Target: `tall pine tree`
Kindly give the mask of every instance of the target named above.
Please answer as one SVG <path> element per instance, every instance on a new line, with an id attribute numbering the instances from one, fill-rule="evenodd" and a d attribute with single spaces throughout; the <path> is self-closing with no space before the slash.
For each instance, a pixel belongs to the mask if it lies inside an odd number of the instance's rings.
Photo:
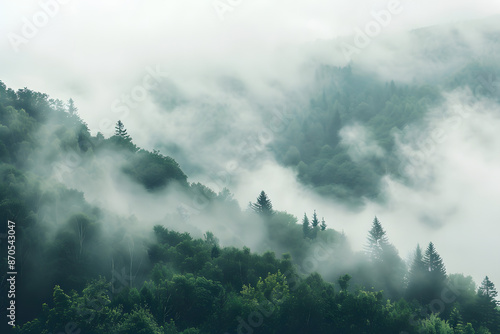
<path id="1" fill-rule="evenodd" d="M 486 327 L 493 333 L 500 333 L 500 312 L 497 308 L 499 302 L 495 299 L 498 297 L 498 293 L 492 281 L 486 276 L 478 289 L 478 295 L 476 308 L 479 322 L 481 325 Z"/>
<path id="2" fill-rule="evenodd" d="M 446 270 L 441 257 L 437 252 L 432 242 L 430 242 L 428 246 L 423 259 L 425 266 L 429 273 L 432 273 L 435 278 L 445 281 L 446 277 Z"/>
<path id="3" fill-rule="evenodd" d="M 326 223 L 324 219 L 324 217 L 323 217 L 320 225 L 321 231 L 325 231 L 327 227 Z"/>
<path id="4" fill-rule="evenodd" d="M 368 235 L 367 242 L 365 250 L 371 262 L 370 264 L 372 272 L 372 284 L 378 289 L 386 291 L 389 298 L 400 298 L 403 291 L 403 280 L 406 269 L 404 263 L 400 258 L 396 249 L 389 241 L 381 224 L 377 217 L 375 217 Z"/>
<path id="5" fill-rule="evenodd" d="M 488 276 L 486 276 L 482 282 L 481 285 L 478 290 L 478 295 L 486 297 L 490 300 L 496 302 L 495 299 L 498 295 L 498 293 L 496 289 L 494 284 L 491 282 Z"/>
<path id="6" fill-rule="evenodd" d="M 440 298 L 441 293 L 445 287 L 445 283 L 447 278 L 446 271 L 443 261 L 440 256 L 437 252 L 432 242 L 430 242 L 426 250 L 423 260 L 425 266 L 426 272 L 424 280 L 424 288 L 422 294 L 423 300 L 426 304 L 436 298 Z"/>
<path id="7" fill-rule="evenodd" d="M 317 216 L 316 211 L 317 210 L 314 210 L 313 217 L 311 223 L 312 226 L 311 231 L 311 238 L 314 239 L 317 237 L 317 233 L 319 228 L 319 223 L 320 223 Z"/>
<path id="8" fill-rule="evenodd" d="M 422 298 L 421 291 L 426 277 L 427 271 L 425 263 L 424 263 L 422 251 L 419 244 L 417 246 L 414 258 L 409 271 L 408 283 L 408 287 L 406 292 L 406 296 L 409 301 L 415 299 L 421 302 Z"/>
<path id="9" fill-rule="evenodd" d="M 262 190 L 259 196 L 258 195 L 257 201 L 256 203 L 252 203 L 251 206 L 252 210 L 258 214 L 265 217 L 269 217 L 273 215 L 275 213 L 274 212 L 271 201 L 268 197 L 266 193 Z"/>
<path id="10" fill-rule="evenodd" d="M 122 138 L 128 140 L 130 139 L 130 137 L 127 132 L 127 131 L 124 126 L 124 125 L 121 121 L 119 119 L 115 127 L 115 136 L 121 137 Z"/>

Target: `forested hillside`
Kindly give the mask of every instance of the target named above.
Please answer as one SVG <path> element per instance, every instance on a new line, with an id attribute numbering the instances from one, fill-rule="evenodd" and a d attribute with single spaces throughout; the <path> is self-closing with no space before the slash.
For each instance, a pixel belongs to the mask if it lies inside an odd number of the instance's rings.
<path id="1" fill-rule="evenodd" d="M 469 275 L 446 272 L 446 260 L 439 256 L 439 244 L 416 245 L 412 261 L 404 262 L 383 227 L 383 217 L 374 217 L 363 252 L 354 252 L 348 243 L 349 236 L 335 229 L 335 224 L 312 207 L 300 218 L 274 207 L 265 190 L 249 199 L 252 205 L 242 210 L 228 189 L 216 193 L 202 184 L 191 182 L 174 158 L 137 147 L 121 120 L 116 120 L 115 134 L 107 139 L 100 133 L 92 136 L 73 101 L 64 102 L 26 88 L 15 91 L 0 83 L 0 220 L 15 222 L 16 284 L 16 333 L 360 333 L 500 333 L 500 313 L 495 285 L 487 276 L 478 286 Z M 318 192 L 352 199 L 363 196 L 378 196 L 377 183 L 385 173 L 399 173 L 394 167 L 376 156 L 356 161 L 342 144 L 342 128 L 356 122 L 371 129 L 377 146 L 389 153 L 394 147 L 392 131 L 422 118 L 429 107 L 440 103 L 440 87 L 384 83 L 354 74 L 352 68 L 322 68 L 317 73 L 324 90 L 311 99 L 311 110 L 292 122 L 283 137 L 269 144 L 283 163 L 298 169 L 301 180 L 314 186 Z M 86 193 L 70 188 L 80 183 L 114 188 L 119 193 L 133 192 L 166 202 L 161 218 L 145 222 L 124 210 L 115 212 L 98 201 L 89 201 Z M 2 297 L 9 292 L 7 247 L 14 244 L 6 225 L 2 225 Z M 187 213 L 180 207 L 167 212 L 170 195 L 196 207 L 195 213 Z M 225 245 L 208 228 L 223 225 Z M 466 86 L 471 67 L 467 67 L 457 75 Z M 2 298 L 2 310 L 9 307 L 7 299 Z"/>
<path id="2" fill-rule="evenodd" d="M 455 89 L 468 89 L 478 98 L 486 96 L 492 98 L 497 97 L 496 78 L 500 77 L 498 66 L 494 65 L 492 55 L 485 55 L 487 60 L 472 60 L 466 61 L 445 76 L 438 76 L 430 80 L 431 84 L 383 82 L 375 76 L 350 66 L 342 68 L 320 66 L 316 71 L 313 92 L 309 102 L 300 113 L 294 114 L 285 130 L 272 144 L 277 159 L 286 166 L 292 166 L 297 170 L 300 181 L 313 187 L 319 193 L 325 196 L 332 196 L 341 201 L 355 205 L 362 203 L 362 197 L 379 200 L 384 200 L 380 184 L 382 176 L 389 175 L 398 178 L 405 178 L 405 163 L 400 160 L 395 143 L 396 136 L 401 137 L 407 127 L 421 123 L 429 111 L 442 108 L 443 100 L 442 94 Z M 432 50 L 434 58 L 439 50 Z M 359 142 L 360 137 L 365 139 Z"/>

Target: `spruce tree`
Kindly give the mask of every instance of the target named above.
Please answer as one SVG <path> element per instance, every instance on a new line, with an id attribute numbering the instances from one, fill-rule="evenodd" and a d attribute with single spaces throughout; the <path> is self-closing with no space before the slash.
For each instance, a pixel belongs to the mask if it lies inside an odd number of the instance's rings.
<path id="1" fill-rule="evenodd" d="M 119 119 L 115 127 L 115 135 L 122 138 L 129 140 L 130 138 L 130 137 L 127 132 L 127 131 L 124 126 L 124 124 Z"/>
<path id="2" fill-rule="evenodd" d="M 365 250 L 369 256 L 371 260 L 377 261 L 381 259 L 382 253 L 384 246 L 389 244 L 386 234 L 380 222 L 377 217 L 375 217 L 370 231 L 367 240 L 368 242 L 365 248 Z"/>
<path id="3" fill-rule="evenodd" d="M 320 225 L 321 231 L 325 231 L 327 227 L 326 223 L 324 219 L 324 217 L 323 217 Z"/>
<path id="4" fill-rule="evenodd" d="M 444 281 L 446 278 L 446 270 L 440 255 L 437 252 L 432 242 L 430 242 L 426 251 L 425 255 L 423 259 L 425 266 L 429 273 L 433 274 L 432 276 L 437 277 L 435 278 Z"/>
<path id="5" fill-rule="evenodd" d="M 304 213 L 303 222 L 302 221 L 303 230 L 303 234 L 304 238 L 309 237 L 310 237 L 310 223 L 308 218 L 306 214 L 307 213 Z"/>
<path id="6" fill-rule="evenodd" d="M 422 279 L 424 274 L 426 271 L 425 264 L 423 260 L 423 256 L 421 248 L 419 244 L 417 244 L 417 247 L 415 252 L 415 256 L 410 269 L 410 281 L 417 281 Z"/>
<path id="7" fill-rule="evenodd" d="M 320 222 L 319 221 L 316 212 L 316 210 L 314 210 L 313 217 L 311 223 L 312 227 L 311 232 L 311 238 L 314 239 L 317 237 L 317 234 L 319 227 L 318 227 Z"/>
<path id="8" fill-rule="evenodd" d="M 478 295 L 486 297 L 492 301 L 495 301 L 495 299 L 498 295 L 498 293 L 495 287 L 495 286 L 490 280 L 488 276 L 486 276 L 482 282 L 481 285 L 478 290 Z"/>
<path id="9" fill-rule="evenodd" d="M 409 271 L 408 284 L 406 295 L 409 300 L 415 299 L 421 301 L 421 294 L 424 282 L 425 282 L 427 272 L 423 257 L 422 251 L 419 245 L 417 245 L 414 258 Z"/>
<path id="10" fill-rule="evenodd" d="M 449 319 L 449 325 L 456 329 L 458 328 L 462 328 L 463 326 L 463 322 L 462 317 L 458 308 L 456 307 L 458 306 L 454 306 L 450 314 Z"/>
<path id="11" fill-rule="evenodd" d="M 386 233 L 377 217 L 375 217 L 373 221 L 371 230 L 369 232 L 366 245 L 365 250 L 371 262 L 370 266 L 372 271 L 371 279 L 373 284 L 377 289 L 384 290 L 390 298 L 400 298 L 403 291 L 403 281 L 406 270 L 404 263 L 399 256 L 395 247 L 389 243 Z"/>
<path id="12" fill-rule="evenodd" d="M 442 260 L 440 256 L 437 252 L 432 242 L 430 242 L 426 250 L 423 260 L 425 266 L 426 272 L 424 280 L 424 288 L 422 294 L 423 299 L 426 304 L 436 298 L 440 298 L 441 293 L 445 285 L 445 282 L 447 278 L 446 274 L 446 270 Z"/>
<path id="13" fill-rule="evenodd" d="M 488 328 L 492 333 L 500 333 L 500 312 L 497 308 L 498 302 L 496 299 L 498 297 L 498 293 L 494 285 L 487 276 L 486 276 L 478 289 L 476 310 L 479 317 L 479 323 L 484 326 Z"/>
<path id="14" fill-rule="evenodd" d="M 258 196 L 257 201 L 256 203 L 252 203 L 251 206 L 252 210 L 258 214 L 265 217 L 269 217 L 273 215 L 274 211 L 270 200 L 264 191 L 261 191 L 260 195 Z"/>
<path id="15" fill-rule="evenodd" d="M 311 223 L 313 228 L 317 227 L 319 225 L 319 221 L 317 217 L 316 210 L 314 210 L 313 217 Z"/>
<path id="16" fill-rule="evenodd" d="M 349 287 L 349 281 L 351 280 L 352 276 L 348 274 L 343 275 L 345 276 L 340 276 L 338 279 L 338 281 L 340 288 L 342 292 L 347 293 L 347 291 Z"/>
<path id="17" fill-rule="evenodd" d="M 68 111 L 70 115 L 77 115 L 78 109 L 75 105 L 74 101 L 71 97 L 68 101 Z"/>

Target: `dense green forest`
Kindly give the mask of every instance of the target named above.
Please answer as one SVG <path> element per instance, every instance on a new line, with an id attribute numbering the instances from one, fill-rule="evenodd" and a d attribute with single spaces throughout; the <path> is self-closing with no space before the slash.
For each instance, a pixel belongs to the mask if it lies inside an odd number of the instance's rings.
<path id="1" fill-rule="evenodd" d="M 421 122 L 431 108 L 438 109 L 443 101 L 442 92 L 463 88 L 471 90 L 475 96 L 496 97 L 496 89 L 492 84 L 500 74 L 498 67 L 490 60 L 468 62 L 458 71 L 423 84 L 407 84 L 391 82 L 382 82 L 374 75 L 370 75 L 350 66 L 343 68 L 320 66 L 316 71 L 313 93 L 309 101 L 309 105 L 303 106 L 302 112 L 291 115 L 284 114 L 283 120 L 287 125 L 286 129 L 271 145 L 278 160 L 285 166 L 292 166 L 297 170 L 300 181 L 313 187 L 319 193 L 353 205 L 362 204 L 362 196 L 375 200 L 384 200 L 380 188 L 380 179 L 387 174 L 400 179 L 405 179 L 404 166 L 397 154 L 394 140 L 396 134 L 400 134 L 407 126 Z M 342 136 L 346 126 L 365 128 L 369 135 L 368 140 L 372 142 L 371 152 L 365 152 L 358 145 L 350 143 Z"/>
<path id="2" fill-rule="evenodd" d="M 354 252 L 349 245 L 348 237 L 312 207 L 300 219 L 275 207 L 265 190 L 255 196 L 250 206 L 242 210 L 228 188 L 218 193 L 200 183 L 191 182 L 174 159 L 157 151 L 149 151 L 136 146 L 121 120 L 116 120 L 115 134 L 107 139 L 100 133 L 92 136 L 73 101 L 64 102 L 26 88 L 15 91 L 0 83 L 0 220 L 15 222 L 16 280 L 16 333 L 414 333 L 500 333 L 500 312 L 494 283 L 486 276 L 478 286 L 469 275 L 447 272 L 437 244 L 416 245 L 412 262 L 406 263 L 391 243 L 383 226 L 383 217 L 374 217 L 364 252 Z M 430 107 L 440 105 L 442 89 L 473 85 L 478 71 L 494 73 L 495 69 L 472 63 L 436 86 L 384 82 L 360 73 L 350 66 L 344 68 L 320 67 L 317 71 L 318 95 L 311 98 L 308 110 L 292 120 L 281 137 L 269 144 L 279 161 L 296 169 L 301 181 L 314 187 L 320 194 L 342 198 L 354 202 L 363 196 L 378 198 L 380 178 L 388 173 L 404 178 L 394 163 L 373 155 L 356 161 L 342 142 L 342 130 L 346 125 L 361 124 L 370 130 L 377 145 L 386 152 L 394 151 L 393 133 L 408 124 L 421 121 Z M 132 184 L 148 194 L 160 194 L 167 189 L 190 203 L 199 203 L 195 218 L 183 215 L 181 210 L 149 225 L 124 212 L 113 212 L 97 203 L 89 202 L 84 193 L 69 186 L 78 180 L 103 180 L 108 172 L 120 192 L 131 191 L 124 184 Z M 228 234 L 233 236 L 231 245 L 222 245 L 217 236 L 201 224 L 197 236 L 186 232 L 181 227 L 207 220 L 217 220 L 229 217 Z M 13 244 L 6 225 L 2 223 L 2 280 L 0 293 L 4 296 L 9 292 L 7 247 Z M 246 236 L 254 234 L 258 228 L 261 234 L 255 249 L 248 248 Z M 2 297 L 0 306 L 4 311 L 9 307 L 7 299 Z M 473 86 L 476 94 L 489 94 Z"/>

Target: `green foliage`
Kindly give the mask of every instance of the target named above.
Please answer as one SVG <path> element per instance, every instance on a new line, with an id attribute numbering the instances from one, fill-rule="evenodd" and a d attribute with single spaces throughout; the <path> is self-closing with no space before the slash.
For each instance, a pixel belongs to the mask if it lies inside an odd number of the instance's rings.
<path id="1" fill-rule="evenodd" d="M 306 213 L 304 213 L 304 216 L 302 222 L 302 226 L 303 234 L 304 238 L 309 237 L 310 237 L 311 231 L 310 223 Z"/>
<path id="2" fill-rule="evenodd" d="M 261 192 L 258 197 L 256 202 L 251 204 L 251 207 L 254 212 L 264 217 L 268 217 L 273 216 L 274 212 L 271 201 L 270 200 L 267 195 L 264 191 L 261 191 Z"/>
<path id="3" fill-rule="evenodd" d="M 290 146 L 288 150 L 283 159 L 285 164 L 295 166 L 301 162 L 301 158 L 300 153 L 297 147 L 293 146 Z"/>
<path id="4" fill-rule="evenodd" d="M 55 286 L 52 301 L 52 308 L 45 303 L 42 308 L 42 312 L 38 318 L 16 329 L 18 333 L 48 333 L 57 332 L 76 331 L 101 333 L 114 332 L 122 317 L 121 307 L 113 308 L 108 307 L 110 302 L 107 293 L 109 286 L 103 279 L 98 279 L 90 283 L 84 291 L 82 297 L 73 291 L 69 296 L 57 285 Z"/>
<path id="5" fill-rule="evenodd" d="M 482 282 L 481 285 L 478 290 L 478 295 L 487 299 L 493 302 L 493 303 L 497 303 L 496 302 L 495 298 L 499 295 L 494 285 L 487 276 L 486 276 Z"/>
<path id="6" fill-rule="evenodd" d="M 272 145 L 278 159 L 283 164 L 297 168 L 299 178 L 303 183 L 313 186 L 316 191 L 322 195 L 331 196 L 353 205 L 361 204 L 360 198 L 364 196 L 374 199 L 379 197 L 380 179 L 388 173 L 396 177 L 401 177 L 396 161 L 397 154 L 394 143 L 394 133 L 402 131 L 406 125 L 420 121 L 430 108 L 440 102 L 440 90 L 436 87 L 425 85 L 408 85 L 391 82 L 384 83 L 358 68 L 349 66 L 342 68 L 327 66 L 318 66 L 316 72 L 309 104 L 302 106 L 301 112 L 296 114 Z M 372 135 L 372 144 L 381 148 L 386 153 L 381 156 L 368 156 L 357 159 L 353 158 L 352 149 L 342 141 L 342 127 L 356 123 L 366 129 Z"/>
<path id="7" fill-rule="evenodd" d="M 323 217 L 320 225 L 321 231 L 325 231 L 327 227 L 326 223 L 324 219 Z"/>
<path id="8" fill-rule="evenodd" d="M 142 149 L 135 153 L 134 153 L 130 161 L 123 167 L 123 171 L 145 187 L 148 191 L 154 191 L 163 188 L 173 182 L 177 182 L 184 186 L 187 186 L 187 177 L 174 159 L 163 155 L 157 151 L 150 152 Z"/>
<path id="9" fill-rule="evenodd" d="M 118 327 L 118 332 L 125 334 L 162 334 L 160 328 L 148 310 L 142 308 L 131 311 L 133 312 L 125 315 L 122 323 Z"/>
<path id="10" fill-rule="evenodd" d="M 341 291 L 346 292 L 347 292 L 349 286 L 349 282 L 351 279 L 353 277 L 348 274 L 344 274 L 346 275 L 339 277 L 338 281 Z"/>
<path id="11" fill-rule="evenodd" d="M 375 217 L 368 235 L 365 251 L 370 261 L 367 265 L 371 273 L 371 285 L 378 290 L 383 290 L 389 298 L 399 299 L 403 294 L 403 283 L 406 272 L 406 268 L 396 249 L 388 240 L 386 233 L 377 217 Z"/>
<path id="12" fill-rule="evenodd" d="M 100 147 L 102 149 L 109 149 L 113 151 L 121 151 L 134 153 L 138 151 L 138 147 L 133 143 L 131 138 L 125 138 L 121 136 L 115 135 L 114 135 L 103 142 Z"/>
<path id="13" fill-rule="evenodd" d="M 429 272 L 434 273 L 439 280 L 444 280 L 446 277 L 446 270 L 444 266 L 443 262 L 440 256 L 436 251 L 434 246 L 432 242 L 430 242 L 424 256 L 423 260 L 426 267 Z"/>
<path id="14" fill-rule="evenodd" d="M 476 308 L 478 312 L 476 319 L 479 323 L 481 325 L 487 328 L 493 332 L 500 331 L 500 313 L 497 307 L 499 303 L 496 299 L 498 295 L 494 284 L 490 280 L 486 275 L 479 288 L 477 295 Z"/>
<path id="15" fill-rule="evenodd" d="M 121 137 L 122 138 L 126 140 L 131 140 L 130 136 L 128 135 L 127 131 L 124 126 L 124 125 L 121 121 L 119 119 L 115 127 L 115 136 Z"/>
<path id="16" fill-rule="evenodd" d="M 441 319 L 437 316 L 437 315 L 433 314 L 429 318 L 422 321 L 420 325 L 420 329 L 419 333 L 432 334 L 453 334 L 454 332 L 447 322 Z"/>
<path id="17" fill-rule="evenodd" d="M 127 133 L 122 122 L 118 121 L 115 135 L 107 139 L 101 134 L 92 137 L 73 100 L 67 104 L 26 88 L 15 92 L 0 82 L 0 220 L 16 220 L 16 252 L 19 271 L 16 301 L 22 306 L 15 332 L 45 334 L 60 332 L 105 333 L 192 333 L 236 332 L 249 329 L 265 333 L 452 333 L 499 333 L 500 313 L 495 300 L 497 293 L 493 284 L 487 277 L 477 291 L 472 278 L 457 274 L 447 276 L 443 261 L 431 243 L 423 257 L 419 247 L 408 276 L 409 282 L 405 297 L 424 296 L 411 304 L 402 299 L 406 269 L 394 246 L 390 244 L 381 223 L 375 218 L 368 240 L 368 254 L 351 252 L 344 234 L 327 228 L 324 219 L 320 222 L 315 210 L 311 222 L 305 214 L 301 225 L 293 215 L 273 209 L 271 202 L 263 190 L 252 207 L 264 220 L 242 211 L 227 188 L 217 193 L 200 183 L 188 183 L 187 177 L 173 158 L 138 148 Z M 371 131 L 376 144 L 390 154 L 393 144 L 390 130 L 421 118 L 428 106 L 440 98 L 432 87 L 402 87 L 393 83 L 384 86 L 353 74 L 350 68 L 340 69 L 323 68 L 318 78 L 326 88 L 310 101 L 311 110 L 292 120 L 284 141 L 273 143 L 284 163 L 296 167 L 302 181 L 311 184 L 321 193 L 351 198 L 362 195 L 377 196 L 377 179 L 387 171 L 396 173 L 378 157 L 356 160 L 342 143 L 340 129 L 356 120 Z M 253 253 L 249 248 L 223 247 L 215 235 L 207 231 L 202 239 L 158 225 L 153 228 L 153 239 L 146 236 L 152 231 L 130 234 L 130 226 L 145 226 L 137 219 L 120 217 L 86 202 L 84 194 L 61 185 L 84 173 L 99 175 L 98 158 L 112 153 L 117 179 L 126 175 L 152 192 L 178 183 L 181 194 L 204 209 L 198 217 L 201 222 L 214 212 L 221 212 L 233 220 L 234 234 L 251 232 L 258 223 L 265 235 Z M 444 312 L 425 318 L 420 310 L 427 307 L 428 300 L 440 295 L 446 287 L 454 302 Z M 183 223 L 188 219 L 180 214 L 173 217 Z M 342 85 L 332 85 L 333 78 L 343 80 Z M 328 273 L 324 279 L 315 269 Z M 6 273 L 6 260 L 3 256 L 2 267 Z M 333 282 L 339 277 L 337 292 Z M 6 307 L 5 297 L 0 306 Z M 313 267 L 305 267 L 312 260 Z"/>
<path id="18" fill-rule="evenodd" d="M 377 261 L 381 260 L 383 251 L 385 246 L 389 244 L 386 234 L 382 226 L 377 217 L 375 217 L 373 221 L 371 230 L 369 232 L 368 238 L 367 240 L 366 251 L 372 261 Z"/>
<path id="19" fill-rule="evenodd" d="M 331 283 L 326 282 L 316 272 L 306 277 L 299 277 L 289 265 L 290 256 L 278 261 L 271 252 L 261 255 L 251 254 L 249 249 L 221 248 L 219 257 L 214 258 L 208 257 L 211 247 L 219 245 L 217 239 L 212 233 L 207 232 L 203 241 L 156 225 L 154 231 L 158 242 L 149 248 L 160 250 L 159 254 L 165 254 L 151 271 L 151 280 L 146 281 L 140 289 L 124 289 L 111 300 L 109 294 L 110 284 L 103 279 L 95 280 L 85 287 L 81 295 L 75 292 L 67 294 L 57 285 L 54 290 L 52 306 L 45 305 L 40 316 L 17 329 L 17 333 L 44 333 L 69 326 L 74 329 L 95 333 L 201 333 L 219 331 L 231 332 L 243 328 L 257 328 L 263 332 L 273 332 L 278 328 L 287 333 L 329 333 L 333 332 L 352 333 L 396 333 L 404 331 L 411 333 L 488 333 L 487 327 L 476 328 L 470 323 L 465 323 L 457 307 L 451 313 L 449 322 L 435 314 L 416 322 L 409 321 L 420 311 L 403 300 L 396 302 L 384 300 L 382 292 L 364 290 L 359 288 L 354 292 L 349 292 L 349 286 L 352 276 L 347 273 L 338 279 L 340 289 L 336 294 Z M 468 278 L 458 275 L 451 275 L 465 295 L 475 287 L 467 287 Z M 197 253 L 205 254 L 204 261 L 192 267 L 185 265 L 186 260 Z M 208 266 L 221 270 L 208 270 Z"/>
<path id="20" fill-rule="evenodd" d="M 319 221 L 316 212 L 316 210 L 314 210 L 313 217 L 311 221 L 311 237 L 312 239 L 316 239 L 319 228 Z"/>
<path id="21" fill-rule="evenodd" d="M 242 291 L 240 292 L 246 302 L 250 304 L 253 308 L 265 302 L 274 304 L 272 305 L 277 308 L 290 297 L 288 285 L 286 281 L 286 277 L 278 270 L 278 272 L 274 274 L 268 273 L 267 277 L 263 280 L 260 276 L 255 288 L 250 285 L 243 285 Z"/>
<path id="22" fill-rule="evenodd" d="M 416 299 L 422 302 L 422 292 L 420 288 L 421 284 L 425 279 L 427 271 L 424 261 L 420 245 L 417 245 L 414 258 L 409 271 L 409 277 L 408 288 L 406 292 L 406 297 L 410 300 Z"/>
<path id="23" fill-rule="evenodd" d="M 446 274 L 446 270 L 442 260 L 440 256 L 437 252 L 432 242 L 430 242 L 427 248 L 424 256 L 423 261 L 427 270 L 425 277 L 425 287 L 423 293 L 424 301 L 429 302 L 433 299 L 439 297 L 444 286 L 447 278 Z"/>

